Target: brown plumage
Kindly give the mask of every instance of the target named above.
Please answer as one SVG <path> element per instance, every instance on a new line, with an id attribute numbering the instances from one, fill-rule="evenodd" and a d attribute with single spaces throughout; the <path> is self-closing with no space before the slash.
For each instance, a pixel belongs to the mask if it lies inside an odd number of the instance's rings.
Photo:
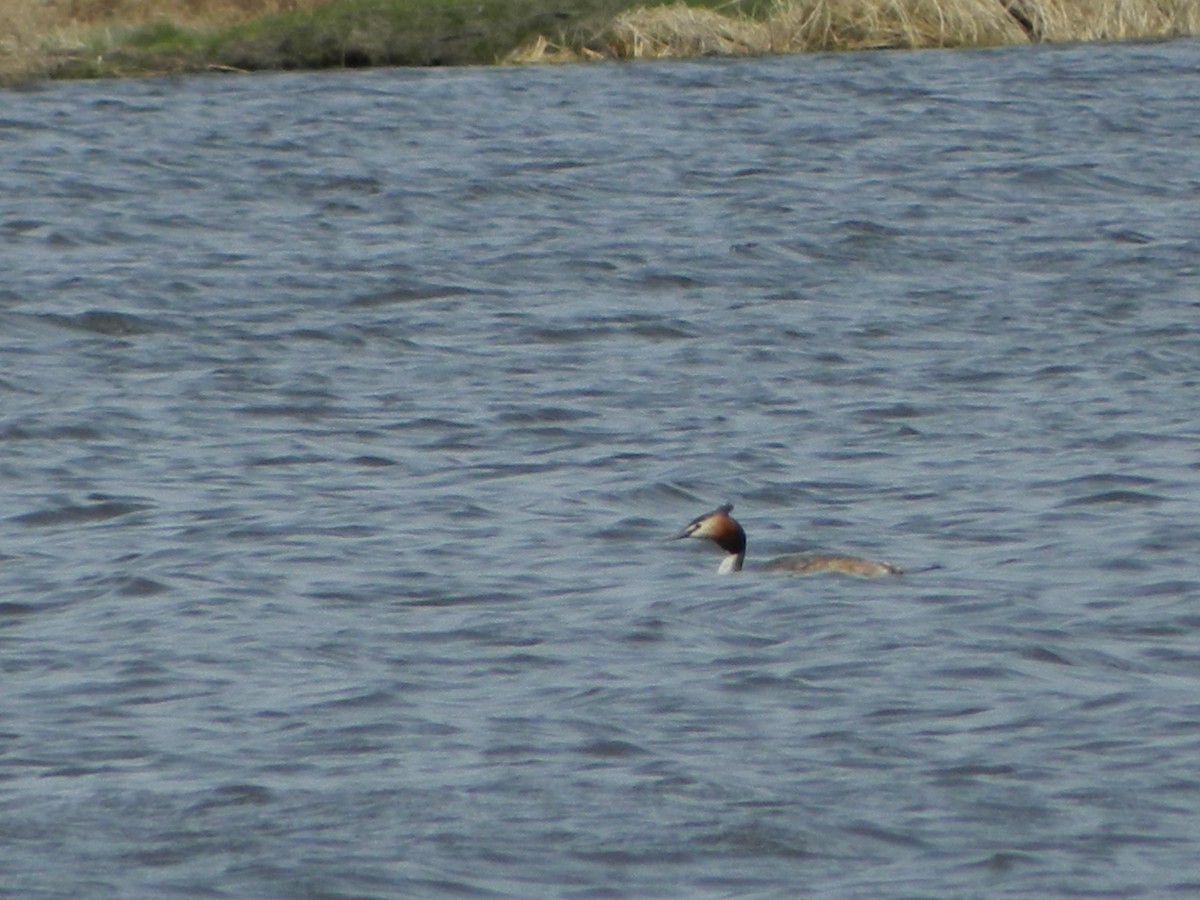
<path id="1" fill-rule="evenodd" d="M 770 569 L 787 571 L 798 574 L 813 574 L 823 572 L 831 572 L 864 577 L 873 577 L 902 574 L 902 570 L 890 563 L 843 555 L 816 555 L 812 556 L 783 557 L 770 561 L 766 567 Z"/>

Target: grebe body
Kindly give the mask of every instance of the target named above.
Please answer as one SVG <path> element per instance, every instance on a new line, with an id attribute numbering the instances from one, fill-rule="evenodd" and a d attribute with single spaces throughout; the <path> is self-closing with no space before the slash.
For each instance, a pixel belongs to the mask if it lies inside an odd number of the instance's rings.
<path id="1" fill-rule="evenodd" d="M 730 514 L 733 504 L 726 504 L 719 508 L 695 519 L 671 539 L 698 538 L 711 540 L 726 553 L 718 569 L 719 574 L 738 572 L 743 568 L 746 551 L 746 536 L 743 528 Z M 838 573 L 866 577 L 876 577 L 902 574 L 902 570 L 889 563 L 845 555 L 802 554 L 775 559 L 766 564 L 766 568 L 796 574 Z"/>

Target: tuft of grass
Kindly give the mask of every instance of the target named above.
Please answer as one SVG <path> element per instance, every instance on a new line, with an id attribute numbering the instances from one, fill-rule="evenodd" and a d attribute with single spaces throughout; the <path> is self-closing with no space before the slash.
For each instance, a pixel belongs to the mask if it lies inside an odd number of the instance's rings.
<path id="1" fill-rule="evenodd" d="M 835 0 L 781 0 L 766 24 L 772 35 L 772 46 L 778 52 L 878 49 L 901 49 L 993 46 L 1027 42 L 1028 36 L 999 0 Z"/>
<path id="2" fill-rule="evenodd" d="M 20 2 L 0 4 L 0 84 L 7 84 L 30 74 L 42 74 L 46 58 L 55 52 L 58 41 L 50 38 L 58 29 L 58 20 L 44 4 Z"/>
<path id="3" fill-rule="evenodd" d="M 627 59 L 674 57 L 758 55 L 773 51 L 770 32 L 763 24 L 746 15 L 728 16 L 714 10 L 690 7 L 682 3 L 670 6 L 643 7 L 627 11 L 617 16 L 608 29 L 605 41 L 610 55 Z"/>
<path id="4" fill-rule="evenodd" d="M 1030 18 L 1035 24 L 1041 38 L 1048 41 L 1068 41 L 1158 39 L 1187 36 L 1200 34 L 1200 3 L 1195 0 L 1035 0 L 1011 0 L 1015 5 L 1031 7 Z"/>

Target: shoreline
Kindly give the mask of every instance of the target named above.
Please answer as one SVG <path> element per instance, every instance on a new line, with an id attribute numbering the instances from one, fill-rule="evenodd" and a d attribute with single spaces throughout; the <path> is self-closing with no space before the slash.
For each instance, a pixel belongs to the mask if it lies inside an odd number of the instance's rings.
<path id="1" fill-rule="evenodd" d="M 625 0 L 574 0 L 568 13 L 553 0 L 275 0 L 142 0 L 35 0 L 24 16 L 11 10 L 0 15 L 0 86 L 43 80 L 358 67 L 533 64 L 642 59 L 767 55 L 873 49 L 971 48 L 1043 43 L 1171 39 L 1200 35 L 1200 4 L 1192 0 L 761 0 L 737 0 L 716 4 L 636 6 Z"/>

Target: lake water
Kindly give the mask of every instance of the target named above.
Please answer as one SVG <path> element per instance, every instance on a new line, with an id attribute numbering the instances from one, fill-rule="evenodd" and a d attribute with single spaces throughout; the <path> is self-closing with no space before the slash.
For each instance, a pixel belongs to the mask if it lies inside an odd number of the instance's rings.
<path id="1" fill-rule="evenodd" d="M 505 896 L 518 898 L 1158 896 L 1200 888 L 1200 43 L 1184 42 L 543 68 L 377 71 L 47 84 L 0 96 L 0 834 L 0 895 L 24 898 Z M 788 577 L 754 569 L 772 553 L 816 548 L 866 554 L 919 571 L 887 580 Z M 719 578 L 712 548 L 660 539 L 728 499 L 750 536 L 746 572 Z"/>

